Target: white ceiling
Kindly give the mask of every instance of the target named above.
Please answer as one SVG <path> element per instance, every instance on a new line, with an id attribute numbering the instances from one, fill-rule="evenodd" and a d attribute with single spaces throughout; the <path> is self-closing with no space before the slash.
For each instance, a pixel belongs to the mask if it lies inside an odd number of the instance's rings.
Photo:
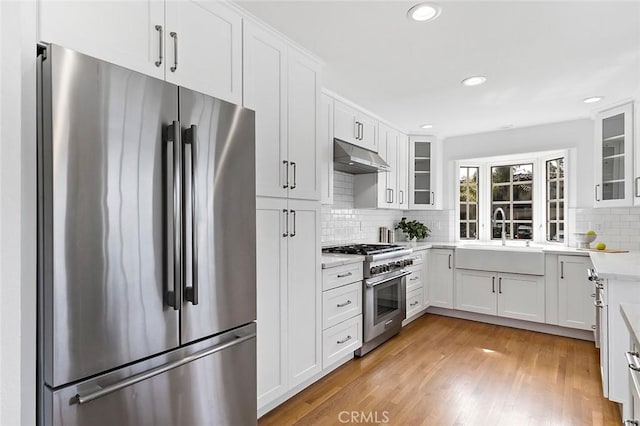
<path id="1" fill-rule="evenodd" d="M 471 2 L 439 1 L 443 12 L 437 20 L 425 23 L 408 22 L 406 11 L 419 1 L 263 1 L 240 1 L 241 6 L 257 17 L 299 43 L 325 61 L 324 86 L 355 102 L 408 132 L 420 132 L 420 124 L 429 123 L 435 126 L 430 132 L 441 137 L 491 131 L 510 125 L 517 127 L 588 117 L 597 109 L 629 98 L 640 97 L 640 1 L 475 1 Z M 463 87 L 459 81 L 471 75 L 484 75 L 489 79 L 483 86 Z M 601 103 L 586 105 L 581 99 L 596 95 L 606 96 Z"/>

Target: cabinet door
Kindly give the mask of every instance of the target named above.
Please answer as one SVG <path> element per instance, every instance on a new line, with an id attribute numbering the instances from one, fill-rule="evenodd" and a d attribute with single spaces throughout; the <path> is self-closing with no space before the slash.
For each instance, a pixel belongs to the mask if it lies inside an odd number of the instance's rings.
<path id="1" fill-rule="evenodd" d="M 500 316 L 536 322 L 544 322 L 545 318 L 544 276 L 539 276 L 516 274 L 498 274 L 498 315 Z"/>
<path id="2" fill-rule="evenodd" d="M 333 132 L 333 99 L 326 94 L 322 94 L 320 103 L 319 126 L 319 138 L 318 142 L 320 150 L 321 190 L 321 200 L 322 204 L 330 205 L 333 204 Z"/>
<path id="3" fill-rule="evenodd" d="M 337 100 L 334 103 L 334 138 L 336 138 L 354 144 L 360 145 L 360 141 L 355 138 L 359 135 L 356 121 L 357 121 L 358 112 L 353 108 Z"/>
<path id="4" fill-rule="evenodd" d="M 289 197 L 298 199 L 319 200 L 320 196 L 320 151 L 318 141 L 319 128 L 318 123 L 319 93 L 319 67 L 317 63 L 305 55 L 298 52 L 293 49 L 289 49 L 288 84 L 288 158 L 291 169 L 291 184 L 289 190 Z"/>
<path id="5" fill-rule="evenodd" d="M 99 1 L 84 2 L 78 1 L 39 1 L 39 36 L 41 41 L 57 44 L 106 61 L 158 78 L 164 79 L 164 59 L 161 60 L 162 37 L 164 30 L 164 3 L 155 1 L 133 1 L 129 2 Z"/>
<path id="6" fill-rule="evenodd" d="M 498 283 L 497 274 L 492 272 L 459 269 L 456 271 L 455 286 L 455 308 L 461 310 L 492 315 L 497 315 L 497 299 Z"/>
<path id="7" fill-rule="evenodd" d="M 627 206 L 632 204 L 634 197 L 632 190 L 633 166 L 633 137 L 632 133 L 633 125 L 633 103 L 625 105 L 602 112 L 596 119 L 595 132 L 595 159 L 596 185 L 594 190 L 595 196 L 595 207 Z"/>
<path id="8" fill-rule="evenodd" d="M 398 208 L 401 210 L 407 210 L 409 205 L 408 200 L 408 137 L 403 134 L 399 134 L 398 142 L 397 159 L 396 163 L 397 165 L 397 196 Z"/>
<path id="9" fill-rule="evenodd" d="M 399 133 L 391 128 L 387 135 L 387 155 L 386 160 L 392 169 L 386 173 L 387 186 L 390 190 L 391 196 L 389 207 L 393 209 L 398 209 L 399 205 L 398 200 L 399 195 L 398 194 L 397 177 L 398 163 L 397 165 L 398 157 L 398 145 Z"/>
<path id="10" fill-rule="evenodd" d="M 453 308 L 454 258 L 454 251 L 447 249 L 431 249 L 428 256 L 429 275 L 428 273 L 430 305 L 447 308 Z"/>
<path id="11" fill-rule="evenodd" d="M 254 24 L 247 22 L 244 28 L 244 105 L 256 111 L 256 194 L 263 196 L 287 197 L 287 189 L 288 157 L 287 146 L 286 101 L 287 57 L 286 46 L 281 40 Z"/>
<path id="12" fill-rule="evenodd" d="M 287 246 L 290 238 L 284 236 L 286 225 L 286 216 L 283 210 L 287 210 L 287 201 L 280 199 L 258 197 L 256 215 L 257 291 L 257 388 L 258 408 L 261 408 L 286 392 L 288 371 L 287 330 Z"/>
<path id="13" fill-rule="evenodd" d="M 166 12 L 166 29 L 165 33 L 166 55 L 166 77 L 167 81 L 237 104 L 241 104 L 242 72 L 242 20 L 241 16 L 218 1 L 204 0 L 197 1 L 186 0 L 165 2 Z"/>
<path id="14" fill-rule="evenodd" d="M 321 276 L 320 257 L 321 253 L 320 234 L 320 202 L 289 200 L 289 229 L 290 233 L 288 251 L 288 322 L 287 331 L 289 343 L 289 385 L 291 389 L 321 371 L 322 365 L 322 355 Z"/>
<path id="15" fill-rule="evenodd" d="M 595 323 L 596 309 L 594 305 L 594 300 L 591 296 L 594 290 L 593 283 L 587 279 L 586 270 L 592 267 L 591 262 L 588 257 L 572 256 L 558 256 L 558 269 L 559 273 L 558 282 L 558 324 L 562 326 L 587 330 L 591 330 Z"/>
<path id="16" fill-rule="evenodd" d="M 436 209 L 436 195 L 433 177 L 434 155 L 435 153 L 434 144 L 430 139 L 421 137 L 411 137 L 409 145 L 409 207 L 412 209 Z"/>
<path id="17" fill-rule="evenodd" d="M 360 141 L 357 143 L 364 148 L 377 152 L 378 150 L 378 121 L 374 118 L 363 113 L 360 113 L 358 117 L 358 121 L 360 124 L 361 129 L 360 134 Z"/>
<path id="18" fill-rule="evenodd" d="M 392 172 L 381 172 L 374 175 L 362 177 L 356 177 L 357 180 L 367 179 L 375 177 L 377 181 L 377 208 L 391 208 L 392 196 L 391 188 L 389 186 L 388 175 Z M 388 139 L 391 129 L 384 125 L 380 125 L 379 128 L 380 133 L 378 140 L 378 152 L 381 158 L 389 164 L 388 157 Z M 375 207 L 376 205 L 372 205 L 371 207 Z M 361 194 L 357 194 L 358 197 Z"/>

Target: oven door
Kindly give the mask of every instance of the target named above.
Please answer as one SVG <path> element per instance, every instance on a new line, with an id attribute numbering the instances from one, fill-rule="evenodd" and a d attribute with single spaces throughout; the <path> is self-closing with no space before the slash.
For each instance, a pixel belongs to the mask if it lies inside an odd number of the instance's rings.
<path id="1" fill-rule="evenodd" d="M 392 327 L 396 326 L 404 320 L 406 315 L 406 288 L 405 277 L 411 272 L 402 270 L 386 276 L 365 280 L 364 333 L 364 342 L 370 341 Z"/>

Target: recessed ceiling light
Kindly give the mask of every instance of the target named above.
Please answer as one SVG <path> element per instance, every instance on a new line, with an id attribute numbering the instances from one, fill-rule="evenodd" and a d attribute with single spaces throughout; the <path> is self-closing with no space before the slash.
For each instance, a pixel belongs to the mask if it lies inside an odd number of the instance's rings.
<path id="1" fill-rule="evenodd" d="M 595 103 L 600 101 L 604 98 L 601 96 L 596 96 L 592 97 L 589 97 L 584 99 L 583 102 L 588 104 L 591 103 Z"/>
<path id="2" fill-rule="evenodd" d="M 498 128 L 503 130 L 507 129 L 510 129 L 514 127 L 514 125 L 512 124 L 506 124 L 508 125 L 503 125 Z"/>
<path id="3" fill-rule="evenodd" d="M 429 129 L 433 127 L 433 125 L 429 124 L 424 124 L 420 126 L 423 129 Z"/>
<path id="4" fill-rule="evenodd" d="M 441 7 L 434 3 L 420 3 L 410 8 L 407 15 L 411 20 L 418 22 L 424 22 L 436 19 L 440 15 L 441 11 Z"/>
<path id="5" fill-rule="evenodd" d="M 482 76 L 474 76 L 463 79 L 461 83 L 466 86 L 475 86 L 480 85 L 486 82 L 486 77 Z"/>

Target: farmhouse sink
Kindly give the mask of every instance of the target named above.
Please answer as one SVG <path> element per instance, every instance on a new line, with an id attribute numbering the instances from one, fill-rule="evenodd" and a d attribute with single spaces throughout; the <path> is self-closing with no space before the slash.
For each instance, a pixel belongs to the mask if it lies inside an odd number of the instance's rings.
<path id="1" fill-rule="evenodd" d="M 544 254 L 541 247 L 532 246 L 528 247 L 520 245 L 506 246 L 486 244 L 470 244 L 457 246 L 455 256 L 456 268 L 524 274 L 535 275 L 544 275 Z"/>

